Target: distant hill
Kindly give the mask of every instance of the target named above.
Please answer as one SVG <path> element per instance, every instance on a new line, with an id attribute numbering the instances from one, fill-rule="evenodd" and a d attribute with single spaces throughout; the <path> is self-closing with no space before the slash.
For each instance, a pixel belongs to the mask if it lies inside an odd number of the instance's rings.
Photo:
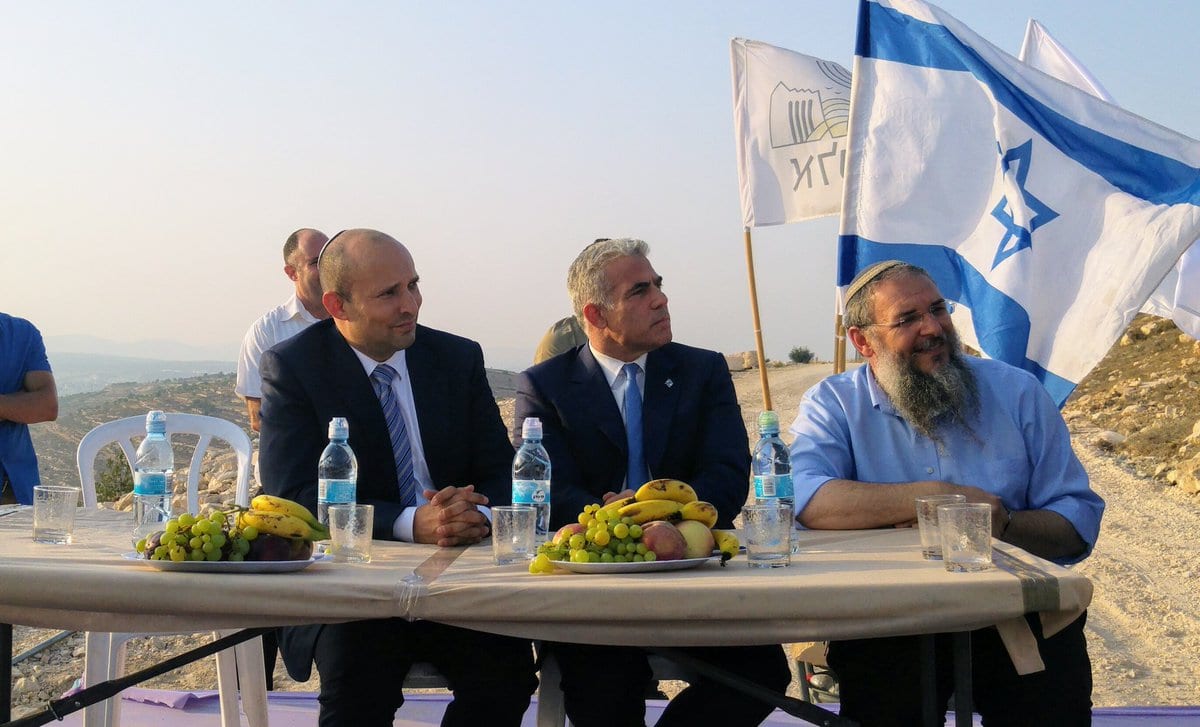
<path id="1" fill-rule="evenodd" d="M 132 341 L 118 341 L 87 335 L 46 335 L 44 339 L 46 347 L 52 358 L 60 352 L 68 352 L 113 357 L 127 357 L 170 361 L 235 360 L 241 339 L 218 345 L 198 345 L 163 339 Z"/>
<path id="2" fill-rule="evenodd" d="M 205 360 L 182 361 L 105 355 L 86 353 L 57 353 L 50 349 L 48 355 L 60 397 L 85 392 L 98 391 L 113 383 L 143 383 L 168 379 L 185 378 L 217 373 L 232 373 L 237 369 L 233 361 Z"/>

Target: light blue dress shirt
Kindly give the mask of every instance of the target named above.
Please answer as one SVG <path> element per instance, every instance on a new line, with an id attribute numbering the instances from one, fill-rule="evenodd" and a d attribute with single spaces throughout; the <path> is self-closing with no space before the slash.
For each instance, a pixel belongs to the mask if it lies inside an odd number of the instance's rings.
<path id="1" fill-rule="evenodd" d="M 1009 510 L 1051 509 L 1070 521 L 1087 545 L 1086 552 L 1066 563 L 1081 560 L 1090 553 L 1098 535 L 1105 501 L 1090 489 L 1087 474 L 1073 452 L 1067 427 L 1048 393 L 1030 373 L 997 361 L 967 356 L 966 361 L 976 374 L 980 399 L 979 412 L 972 421 L 970 434 L 961 427 L 945 427 L 941 446 L 915 430 L 898 415 L 866 364 L 844 374 L 828 377 L 805 393 L 791 431 L 795 438 L 790 450 L 797 513 L 801 513 L 817 490 L 833 478 L 875 483 L 905 483 L 923 480 L 938 480 L 977 487 L 999 496 Z"/>

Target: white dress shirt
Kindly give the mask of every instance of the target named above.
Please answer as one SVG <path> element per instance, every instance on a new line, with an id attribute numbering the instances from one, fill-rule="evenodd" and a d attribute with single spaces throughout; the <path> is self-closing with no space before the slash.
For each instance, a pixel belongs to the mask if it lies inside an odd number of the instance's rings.
<path id="1" fill-rule="evenodd" d="M 260 364 L 262 354 L 275 345 L 294 336 L 319 321 L 303 307 L 294 292 L 285 303 L 274 308 L 255 321 L 245 335 L 241 346 L 238 360 L 235 393 L 242 398 L 262 399 Z"/>

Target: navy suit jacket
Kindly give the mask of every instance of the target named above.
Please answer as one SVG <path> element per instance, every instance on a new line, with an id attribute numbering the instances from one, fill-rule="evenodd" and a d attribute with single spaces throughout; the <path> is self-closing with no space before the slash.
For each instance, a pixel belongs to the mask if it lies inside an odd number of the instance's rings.
<path id="1" fill-rule="evenodd" d="M 749 441 L 726 362 L 721 354 L 672 342 L 647 354 L 643 406 L 643 447 L 650 478 L 675 478 L 691 484 L 701 499 L 712 503 L 719 512 L 719 527 L 729 527 L 749 494 Z M 523 418 L 535 415 L 543 421 L 544 443 L 552 464 L 551 526 L 557 528 L 574 521 L 586 504 L 601 502 L 604 492 L 620 492 L 626 474 L 627 446 L 623 420 L 606 377 L 586 344 L 526 370 L 518 379 L 514 434 L 519 439 Z M 642 483 L 630 483 L 634 490 Z"/>
<path id="2" fill-rule="evenodd" d="M 263 386 L 259 471 L 264 490 L 316 509 L 318 459 L 328 442 L 328 423 L 333 416 L 347 417 L 350 443 L 358 461 L 357 502 L 374 504 L 374 538 L 393 539 L 393 523 L 402 511 L 393 452 L 382 408 L 361 363 L 330 319 L 314 325 L 264 353 L 261 364 Z M 435 489 L 472 484 L 494 504 L 508 504 L 511 499 L 511 464 L 514 452 L 486 378 L 482 351 L 477 342 L 418 325 L 415 341 L 405 354 L 425 458 Z M 307 680 L 318 627 L 285 628 L 280 643 L 290 674 Z"/>

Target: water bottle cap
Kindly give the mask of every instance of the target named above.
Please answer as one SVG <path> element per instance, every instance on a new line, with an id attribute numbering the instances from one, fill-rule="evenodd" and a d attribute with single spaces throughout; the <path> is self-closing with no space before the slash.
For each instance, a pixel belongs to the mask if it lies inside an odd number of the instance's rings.
<path id="1" fill-rule="evenodd" d="M 767 410 L 760 413 L 758 420 L 759 429 L 761 433 L 779 433 L 779 421 L 777 413 L 771 410 Z"/>
<path id="2" fill-rule="evenodd" d="M 528 417 L 524 419 L 522 429 L 522 439 L 541 439 L 543 434 L 542 424 L 539 418 L 535 417 Z"/>
<path id="3" fill-rule="evenodd" d="M 347 419 L 343 417 L 332 417 L 329 423 L 328 433 L 329 439 L 348 439 L 348 433 L 349 427 Z"/>
<path id="4" fill-rule="evenodd" d="M 147 433 L 165 433 L 166 421 L 165 413 L 160 410 L 151 410 L 146 417 L 146 429 Z"/>

